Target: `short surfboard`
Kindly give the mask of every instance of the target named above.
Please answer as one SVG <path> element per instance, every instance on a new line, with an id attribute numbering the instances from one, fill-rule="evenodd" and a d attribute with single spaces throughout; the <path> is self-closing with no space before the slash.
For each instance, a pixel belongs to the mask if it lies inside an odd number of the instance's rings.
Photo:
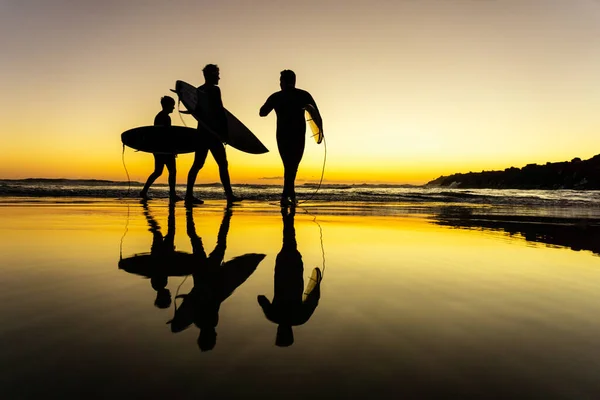
<path id="1" fill-rule="evenodd" d="M 305 106 L 305 110 L 307 114 L 307 120 L 311 129 L 313 133 L 313 137 L 317 143 L 317 145 L 321 143 L 324 137 L 323 130 L 323 125 L 321 116 L 317 109 L 313 105 L 309 104 Z"/>
<path id="2" fill-rule="evenodd" d="M 126 131 L 121 134 L 122 143 L 127 146 L 136 150 L 150 153 L 161 154 L 178 154 L 195 152 L 201 139 L 196 129 L 179 126 L 141 126 Z"/>
<path id="3" fill-rule="evenodd" d="M 228 137 L 227 144 L 243 152 L 254 154 L 262 154 L 269 151 L 262 143 L 243 123 L 227 110 L 225 109 L 228 125 Z M 209 128 L 208 126 L 196 112 L 198 106 L 198 102 L 202 103 L 203 99 L 197 98 L 204 94 L 196 89 L 198 88 L 178 79 L 174 92 L 178 95 L 179 99 L 184 106 L 205 129 L 218 137 L 219 135 Z"/>

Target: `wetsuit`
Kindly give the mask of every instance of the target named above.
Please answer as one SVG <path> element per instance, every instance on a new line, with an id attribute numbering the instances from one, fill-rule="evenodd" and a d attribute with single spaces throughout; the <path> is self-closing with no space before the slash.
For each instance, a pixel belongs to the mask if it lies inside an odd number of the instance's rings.
<path id="1" fill-rule="evenodd" d="M 299 164 L 303 156 L 305 144 L 305 137 L 306 125 L 304 108 L 308 103 L 318 109 L 312 96 L 306 91 L 296 88 L 286 88 L 271 95 L 260 109 L 260 115 L 265 116 L 274 109 L 277 115 L 277 129 L 276 136 L 278 148 L 284 167 L 284 184 L 282 198 L 290 197 L 295 201 L 295 180 Z"/>
<path id="2" fill-rule="evenodd" d="M 232 196 L 232 191 L 228 169 L 228 162 L 226 156 L 225 148 L 222 141 L 227 141 L 228 128 L 226 115 L 221 96 L 220 88 L 215 85 L 205 84 L 196 88 L 203 93 L 198 96 L 206 96 L 206 101 L 203 102 L 199 101 L 196 113 L 200 114 L 202 121 L 206 123 L 210 128 L 220 136 L 220 138 L 209 132 L 199 123 L 198 128 L 203 139 L 200 143 L 195 153 L 194 161 L 188 174 L 186 198 L 193 197 L 193 187 L 198 173 L 204 165 L 209 149 L 218 165 L 220 177 L 222 183 L 226 194 L 228 198 Z"/>
<path id="3" fill-rule="evenodd" d="M 175 197 L 176 171 L 176 154 L 158 154 L 154 153 L 155 167 L 153 172 L 149 177 L 142 191 L 142 193 L 146 194 L 151 186 L 157 178 L 161 176 L 165 165 L 169 172 L 168 182 L 170 189 L 170 195 Z M 165 110 L 161 110 L 156 116 L 154 120 L 154 126 L 171 126 L 171 120 L 169 114 Z"/>

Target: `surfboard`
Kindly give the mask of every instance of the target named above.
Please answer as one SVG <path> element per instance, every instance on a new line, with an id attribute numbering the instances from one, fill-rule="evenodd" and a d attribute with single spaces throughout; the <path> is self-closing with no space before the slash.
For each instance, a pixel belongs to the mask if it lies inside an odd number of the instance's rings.
<path id="1" fill-rule="evenodd" d="M 140 253 L 119 260 L 118 268 L 128 273 L 150 278 L 157 274 L 163 274 L 170 277 L 180 277 L 194 274 L 206 259 L 199 259 L 197 255 L 180 251 L 175 251 L 166 255 L 156 255 L 149 253 Z M 224 282 L 227 287 L 235 288 L 245 281 L 250 274 L 254 271 L 266 255 L 264 254 L 248 253 L 234 258 L 222 264 L 222 272 L 224 275 Z"/>
<path id="2" fill-rule="evenodd" d="M 141 126 L 126 131 L 121 134 L 122 143 L 127 146 L 136 150 L 150 153 L 163 154 L 177 154 L 195 152 L 201 139 L 196 129 L 179 126 Z"/>
<path id="3" fill-rule="evenodd" d="M 314 268 L 306 288 L 303 294 L 303 302 L 304 300 L 305 302 L 308 297 L 318 285 L 320 285 L 322 279 L 322 275 L 320 269 L 318 268 Z"/>
<path id="4" fill-rule="evenodd" d="M 228 139 L 227 144 L 243 152 L 254 154 L 262 154 L 269 151 L 255 135 L 237 118 L 225 108 L 228 126 Z M 201 125 L 205 129 L 213 135 L 219 136 L 216 132 L 209 128 L 198 111 L 198 103 L 202 104 L 207 99 L 198 96 L 206 96 L 195 87 L 179 79 L 176 83 L 174 92 L 178 95 L 179 99 L 184 106 L 194 117 Z"/>
<path id="5" fill-rule="evenodd" d="M 313 137 L 317 143 L 317 145 L 321 143 L 324 137 L 323 130 L 322 119 L 317 109 L 313 105 L 309 104 L 305 106 L 305 110 L 307 115 L 307 121 L 313 133 Z"/>
<path id="6" fill-rule="evenodd" d="M 119 260 L 118 268 L 126 272 L 150 278 L 158 273 L 164 273 L 165 275 L 174 277 L 191 275 L 198 269 L 198 258 L 191 254 L 179 251 L 166 255 L 155 255 L 148 253 L 141 253 Z"/>

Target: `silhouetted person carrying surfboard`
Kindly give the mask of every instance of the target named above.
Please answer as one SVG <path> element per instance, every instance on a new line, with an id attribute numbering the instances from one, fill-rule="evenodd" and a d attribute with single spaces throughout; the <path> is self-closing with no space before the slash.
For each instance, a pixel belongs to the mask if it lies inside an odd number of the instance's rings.
<path id="1" fill-rule="evenodd" d="M 281 91 L 272 94 L 260 109 L 259 115 L 264 118 L 274 109 L 277 116 L 277 125 L 276 136 L 278 148 L 284 167 L 284 182 L 281 200 L 281 206 L 295 205 L 297 202 L 295 190 L 295 181 L 298 168 L 304 153 L 306 124 L 305 117 L 305 107 L 309 104 L 318 109 L 312 96 L 306 91 L 296 88 L 296 74 L 290 70 L 285 70 L 280 72 L 280 83 Z"/>
<path id="2" fill-rule="evenodd" d="M 198 110 L 194 110 L 201 116 L 204 123 L 221 137 L 220 139 L 213 134 L 206 131 L 199 121 L 198 128 L 201 133 L 203 139 L 195 153 L 195 158 L 188 174 L 187 187 L 185 201 L 187 205 L 196 204 L 203 204 L 203 200 L 193 197 L 193 189 L 198 172 L 203 168 L 209 149 L 218 165 L 219 169 L 220 178 L 224 188 L 228 203 L 232 203 L 243 199 L 234 195 L 232 189 L 228 169 L 228 163 L 225 148 L 221 140 L 226 142 L 228 133 L 227 119 L 222 101 L 220 88 L 217 86 L 220 79 L 219 69 L 217 65 L 209 64 L 204 67 L 203 72 L 205 83 L 196 89 L 204 94 L 198 94 Z"/>
<path id="3" fill-rule="evenodd" d="M 162 173 L 165 166 L 167 167 L 169 174 L 168 180 L 169 186 L 169 196 L 171 201 L 179 201 L 183 199 L 177 195 L 175 190 L 176 184 L 176 154 L 157 154 L 153 154 L 155 161 L 155 168 L 151 175 L 148 178 L 139 196 L 144 199 L 149 199 L 148 192 L 149 188 Z M 169 114 L 173 112 L 175 105 L 175 100 L 169 96 L 165 96 L 161 98 L 162 110 L 157 114 L 154 120 L 154 126 L 171 126 L 171 120 Z"/>

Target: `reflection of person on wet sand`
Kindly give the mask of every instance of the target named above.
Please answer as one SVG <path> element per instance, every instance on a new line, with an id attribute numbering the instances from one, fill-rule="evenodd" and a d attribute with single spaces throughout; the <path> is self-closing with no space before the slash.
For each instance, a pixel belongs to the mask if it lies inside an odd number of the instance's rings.
<path id="1" fill-rule="evenodd" d="M 170 204 L 168 210 L 168 227 L 167 234 L 163 236 L 160 226 L 153 217 L 146 202 L 142 200 L 142 210 L 148 224 L 148 229 L 153 235 L 152 245 L 149 253 L 139 253 L 129 257 L 119 259 L 119 269 L 131 274 L 138 275 L 150 279 L 152 287 L 157 291 L 156 306 L 160 308 L 167 308 L 171 303 L 171 292 L 166 288 L 168 281 L 168 277 L 181 277 L 190 275 L 197 269 L 193 254 L 175 250 L 174 242 L 175 232 L 175 204 Z"/>
<path id="2" fill-rule="evenodd" d="M 292 345 L 294 340 L 292 327 L 304 324 L 309 320 L 318 305 L 320 293 L 321 272 L 319 268 L 315 268 L 313 275 L 316 284 L 312 290 L 308 289 L 305 297 L 303 300 L 304 284 L 303 275 L 304 271 L 302 257 L 297 248 L 294 224 L 294 209 L 288 214 L 287 209 L 282 209 L 283 221 L 283 246 L 276 259 L 274 282 L 274 295 L 272 304 L 264 295 L 258 296 L 258 301 L 267 319 L 278 325 L 275 345 L 283 347 Z"/>
<path id="3" fill-rule="evenodd" d="M 218 323 L 220 306 L 254 271 L 264 256 L 263 254 L 247 254 L 223 263 L 226 247 L 226 240 L 232 212 L 229 208 L 225 211 L 218 235 L 216 247 L 207 258 L 201 239 L 196 232 L 193 217 L 193 209 L 189 208 L 186 213 L 187 223 L 187 232 L 191 242 L 197 270 L 193 274 L 193 288 L 188 294 L 177 296 L 184 299 L 170 323 L 172 332 L 179 332 L 187 328 L 193 323 L 200 329 L 198 340 L 198 345 L 201 351 L 207 351 L 213 349 L 216 343 L 216 327 Z"/>
<path id="4" fill-rule="evenodd" d="M 168 269 L 169 259 L 175 251 L 174 239 L 175 235 L 175 223 L 174 206 L 172 202 L 169 207 L 167 234 L 163 237 L 159 225 L 150 213 L 147 203 L 142 202 L 143 212 L 149 226 L 149 231 L 153 234 L 152 246 L 151 244 L 152 267 L 150 279 L 152 287 L 157 293 L 154 305 L 159 308 L 168 308 L 171 304 L 171 292 L 166 288 L 169 274 Z"/>

